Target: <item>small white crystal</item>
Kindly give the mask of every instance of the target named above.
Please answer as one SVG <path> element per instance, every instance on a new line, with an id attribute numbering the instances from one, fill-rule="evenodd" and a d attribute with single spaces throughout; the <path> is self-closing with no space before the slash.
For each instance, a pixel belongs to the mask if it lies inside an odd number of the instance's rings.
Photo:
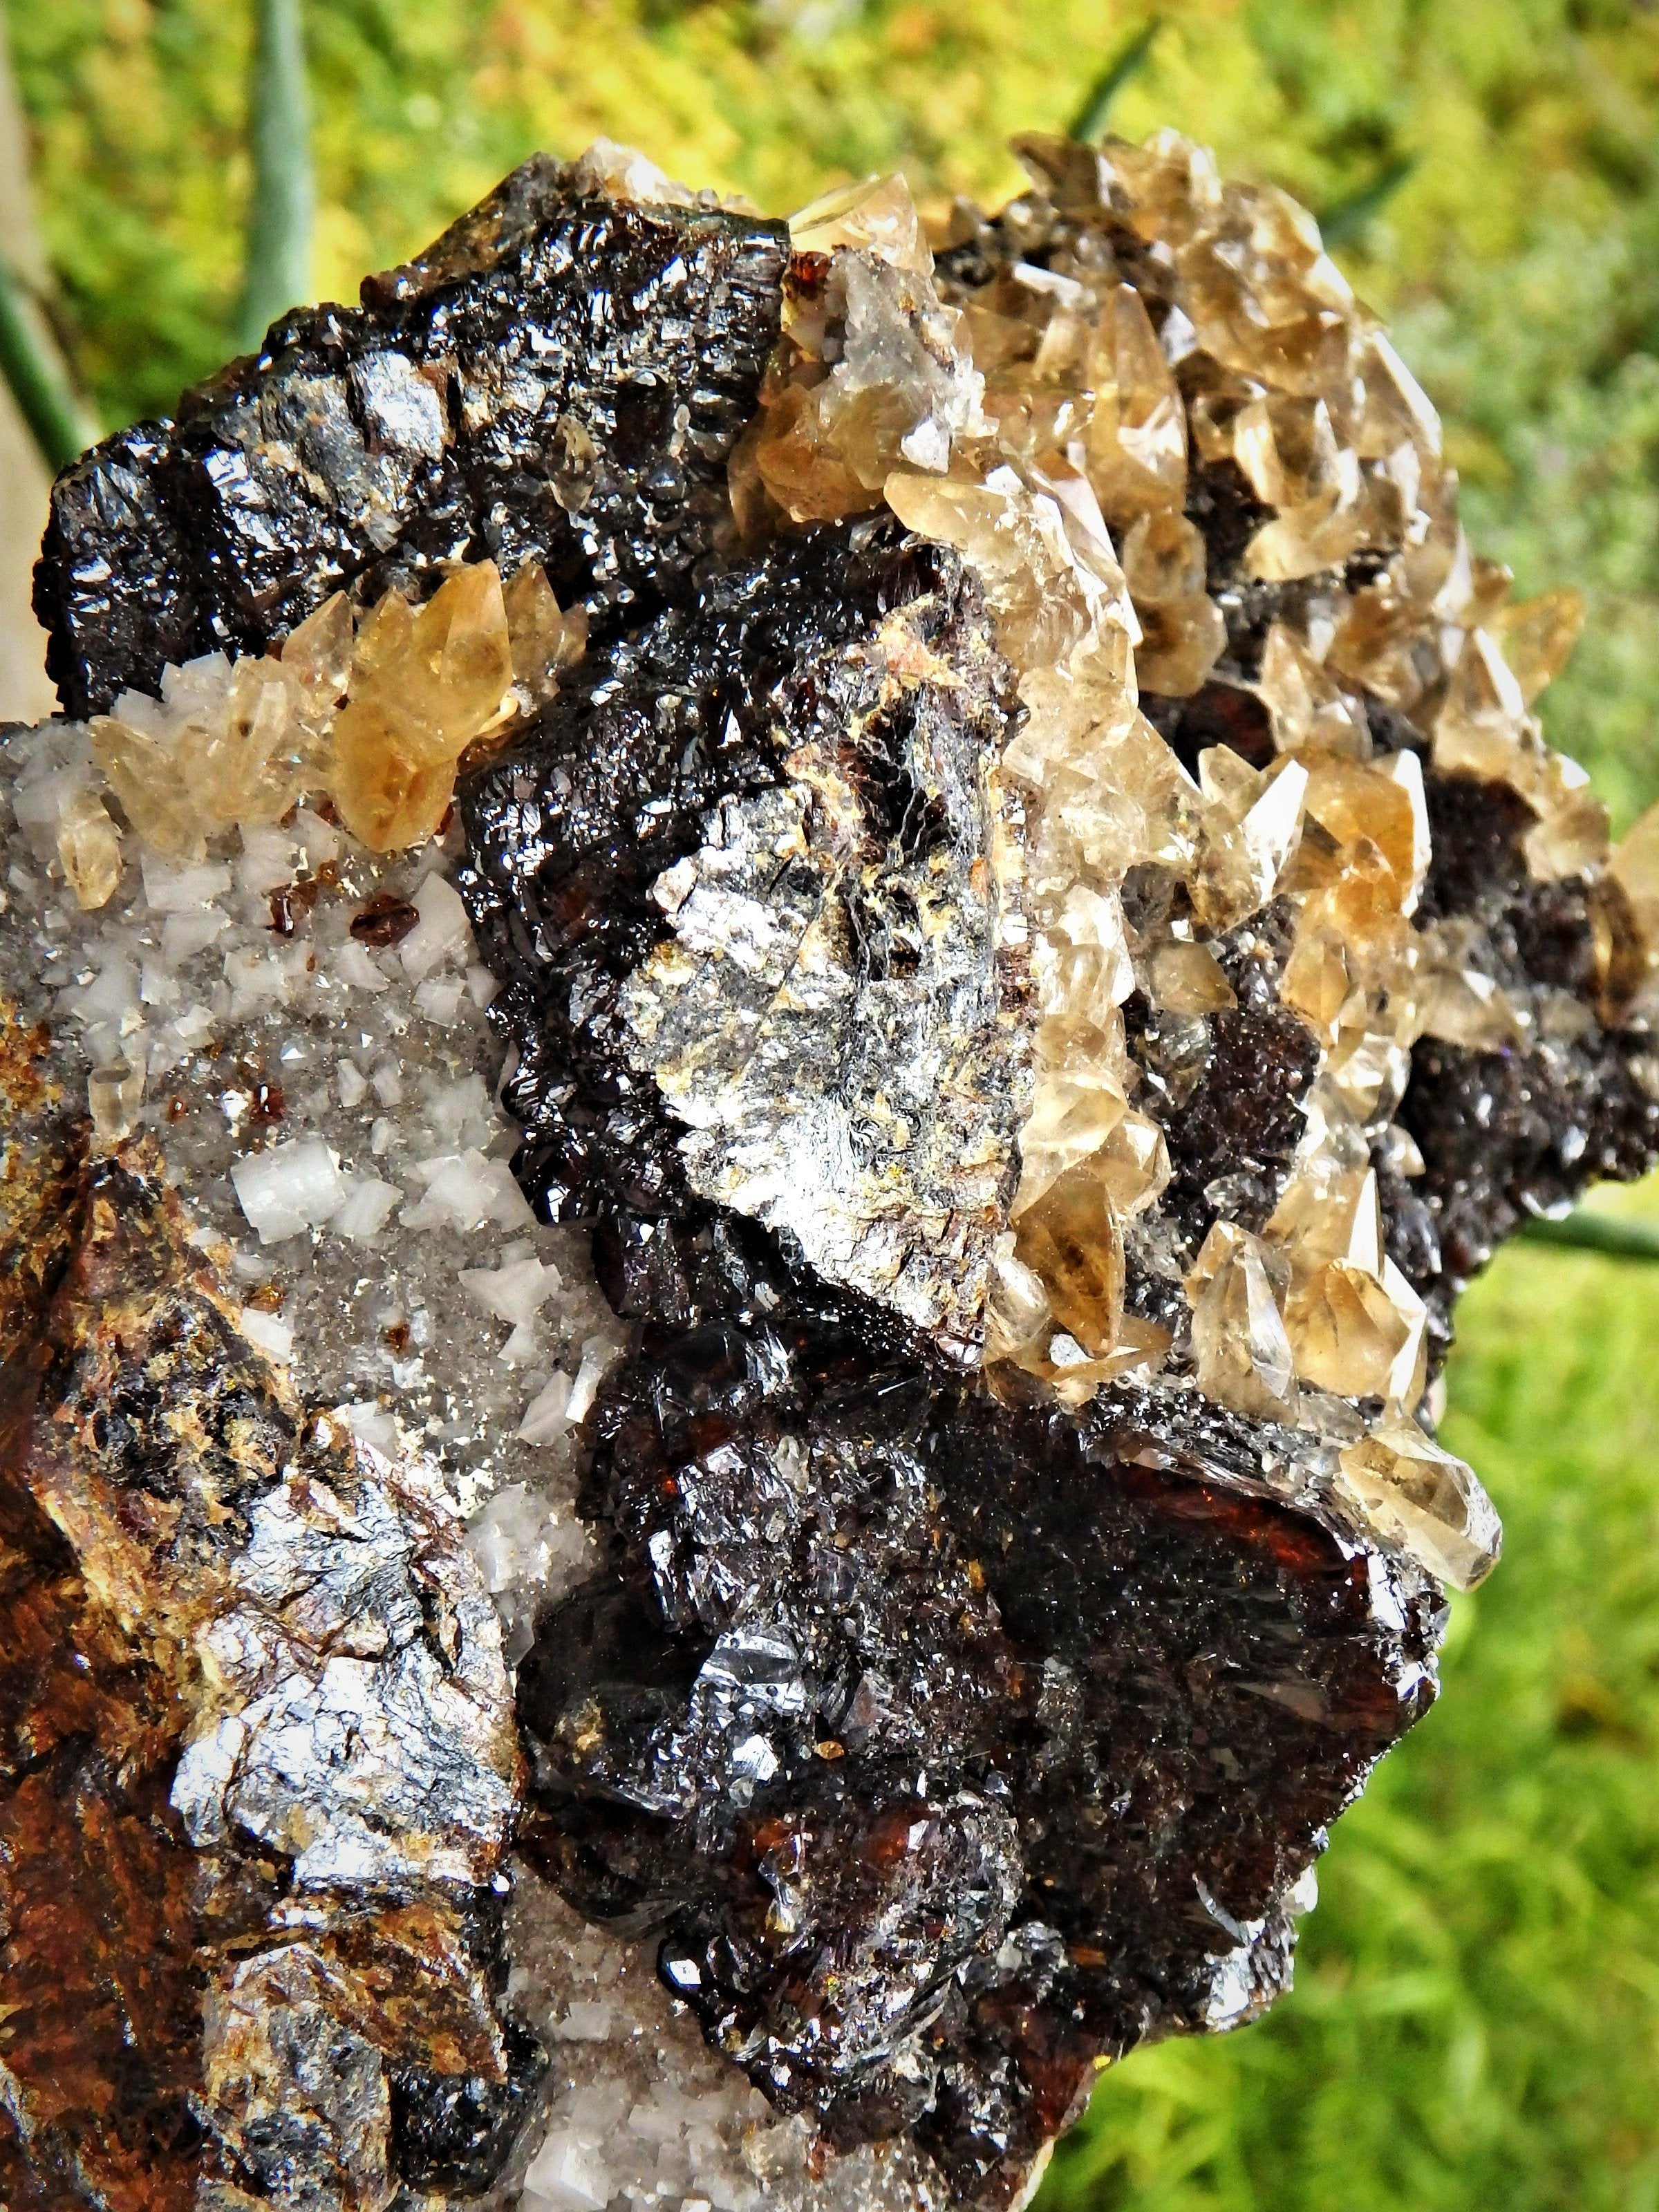
<path id="1" fill-rule="evenodd" d="M 293 841 L 289 835 L 275 825 L 242 825 L 240 834 L 243 852 L 235 871 L 240 890 L 256 898 L 291 882 L 295 872 Z"/>
<path id="2" fill-rule="evenodd" d="M 526 2174 L 523 2189 L 526 2207 L 544 2204 L 554 2212 L 605 2212 L 611 2193 L 611 2176 L 600 2154 L 580 2142 L 574 2132 L 558 2130 L 549 2135 Z"/>
<path id="3" fill-rule="evenodd" d="M 432 976 L 420 984 L 414 994 L 414 1006 L 424 1018 L 442 1027 L 451 1026 L 458 1017 L 466 987 L 459 978 Z"/>
<path id="4" fill-rule="evenodd" d="M 242 1332 L 258 1348 L 279 1363 L 287 1363 L 292 1357 L 295 1332 L 292 1327 L 274 1316 L 254 1307 L 243 1307 L 240 1317 Z"/>
<path id="5" fill-rule="evenodd" d="M 398 951 L 405 973 L 412 982 L 419 982 L 448 958 L 465 959 L 472 951 L 471 932 L 462 898 L 445 877 L 434 872 L 428 875 L 412 895 L 420 919 L 402 942 Z"/>
<path id="6" fill-rule="evenodd" d="M 517 1328 L 527 1325 L 560 1286 L 558 1272 L 534 1257 L 494 1269 L 463 1269 L 459 1279 L 464 1290 L 486 1311 Z"/>
<path id="7" fill-rule="evenodd" d="M 374 1401 L 348 1402 L 335 1408 L 335 1417 L 344 1424 L 355 1438 L 390 1457 L 398 1453 L 399 1443 L 397 1423 L 393 1415 Z"/>
<path id="8" fill-rule="evenodd" d="M 491 1221 L 508 1229 L 532 1225 L 535 1218 L 505 1161 L 489 1159 L 474 1147 L 465 1152 L 416 1163 L 414 1172 L 425 1186 L 425 1194 L 415 1206 L 406 1206 L 401 1218 L 406 1228 L 423 1228 L 447 1224 L 464 1229 L 477 1229 Z"/>
<path id="9" fill-rule="evenodd" d="M 338 948 L 333 957 L 334 972 L 339 981 L 352 988 L 378 994 L 389 988 L 389 979 L 376 963 L 370 949 L 356 939 L 348 938 Z"/>
<path id="10" fill-rule="evenodd" d="M 161 914 L 189 914 L 232 890 L 232 877 L 229 866 L 216 862 L 197 866 L 173 866 L 146 852 L 141 862 L 146 901 L 152 911 Z"/>
<path id="11" fill-rule="evenodd" d="M 244 1215 L 266 1244 L 327 1222 L 346 1198 L 346 1185 L 332 1154 L 322 1139 L 312 1139 L 281 1144 L 236 1161 L 230 1174 Z"/>
<path id="12" fill-rule="evenodd" d="M 187 911 L 170 911 L 164 921 L 161 947 L 162 960 L 168 968 L 175 968 L 213 943 L 228 925 L 230 916 L 218 905 L 210 904 Z"/>
<path id="13" fill-rule="evenodd" d="M 573 1425 L 581 1422 L 595 1401 L 601 1381 L 617 1355 L 617 1346 L 599 1337 L 591 1337 L 584 1342 L 577 1377 L 571 1391 L 568 1410 L 568 1419 Z"/>
<path id="14" fill-rule="evenodd" d="M 552 1443 L 573 1424 L 569 1409 L 572 1395 L 572 1379 L 566 1372 L 556 1370 L 547 1384 L 528 1405 L 516 1432 L 518 1438 L 534 1446 Z"/>
<path id="15" fill-rule="evenodd" d="M 399 1186 L 373 1176 L 352 1178 L 343 1202 L 332 1218 L 332 1226 L 340 1235 L 352 1241 L 366 1242 L 377 1235 L 404 1194 Z"/>

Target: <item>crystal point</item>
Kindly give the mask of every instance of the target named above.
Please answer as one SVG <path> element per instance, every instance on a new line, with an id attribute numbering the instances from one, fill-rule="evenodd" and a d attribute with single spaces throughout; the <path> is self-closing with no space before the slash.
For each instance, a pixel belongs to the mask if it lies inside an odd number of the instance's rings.
<path id="1" fill-rule="evenodd" d="M 1464 1590 L 1474 1588 L 1498 1564 L 1502 1530 L 1490 1499 L 1471 1468 L 1431 1440 L 1414 1419 L 1389 1415 L 1340 1454 L 1342 1473 L 1379 1531 L 1402 1545 L 1451 1587 Z"/>

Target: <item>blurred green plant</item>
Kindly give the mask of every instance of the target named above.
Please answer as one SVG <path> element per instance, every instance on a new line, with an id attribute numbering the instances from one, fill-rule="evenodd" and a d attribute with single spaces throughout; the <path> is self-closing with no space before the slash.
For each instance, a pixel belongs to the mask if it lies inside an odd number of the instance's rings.
<path id="1" fill-rule="evenodd" d="M 1659 1231 L 1644 1223 L 1628 1220 L 1597 1207 L 1580 1207 L 1562 1219 L 1539 1218 L 1528 1223 L 1519 1233 L 1531 1243 L 1601 1254 L 1615 1259 L 1659 1260 Z"/>
<path id="2" fill-rule="evenodd" d="M 1122 89 L 1146 68 L 1163 25 L 1162 18 L 1155 15 L 1129 37 L 1089 91 L 1069 128 L 1068 136 L 1078 143 L 1094 143 L 1105 131 L 1113 106 Z"/>
<path id="3" fill-rule="evenodd" d="M 249 94 L 249 133 L 252 165 L 239 335 L 243 348 L 256 348 L 270 325 L 283 312 L 310 301 L 315 197 L 310 143 L 310 107 L 300 0 L 255 0 L 256 21 Z"/>
<path id="4" fill-rule="evenodd" d="M 49 468 L 55 471 L 72 461 L 97 433 L 74 390 L 45 330 L 42 320 L 18 278 L 0 258 L 0 373 Z"/>

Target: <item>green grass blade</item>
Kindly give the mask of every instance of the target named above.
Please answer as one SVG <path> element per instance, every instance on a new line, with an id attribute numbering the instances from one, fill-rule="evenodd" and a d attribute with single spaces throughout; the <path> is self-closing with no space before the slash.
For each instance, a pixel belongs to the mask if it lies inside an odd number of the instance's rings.
<path id="1" fill-rule="evenodd" d="M 1123 88 L 1146 66 L 1163 25 L 1163 18 L 1155 15 L 1122 45 L 1089 92 L 1068 131 L 1069 138 L 1082 143 L 1093 143 L 1104 131 L 1113 102 Z"/>
<path id="2" fill-rule="evenodd" d="M 256 0 L 257 19 L 251 83 L 250 120 L 253 173 L 244 291 L 239 320 L 239 340 L 250 349 L 258 346 L 272 320 L 312 296 L 311 254 L 315 201 L 310 143 L 309 104 L 299 0 Z"/>
<path id="3" fill-rule="evenodd" d="M 1616 1216 L 1582 1208 L 1561 1219 L 1533 1218 L 1519 1232 L 1525 1241 L 1623 1258 L 1659 1261 L 1659 1229 Z"/>
<path id="4" fill-rule="evenodd" d="M 1328 247 L 1353 243 L 1411 177 L 1419 164 L 1418 155 L 1401 155 L 1385 165 L 1375 177 L 1354 192 L 1316 214 L 1322 240 Z"/>
<path id="5" fill-rule="evenodd" d="M 98 434 L 81 406 L 62 367 L 38 329 L 18 281 L 0 260 L 0 370 L 46 462 L 54 474 L 72 461 Z"/>

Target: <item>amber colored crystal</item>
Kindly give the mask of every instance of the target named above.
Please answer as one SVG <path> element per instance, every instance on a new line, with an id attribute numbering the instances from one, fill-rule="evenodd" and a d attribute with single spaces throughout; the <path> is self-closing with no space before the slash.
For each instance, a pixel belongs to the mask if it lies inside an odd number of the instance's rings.
<path id="1" fill-rule="evenodd" d="M 1127 1220 L 1155 1203 L 1170 1180 L 1172 1171 L 1164 1131 L 1153 1118 L 1131 1107 L 1121 1116 L 1087 1164 L 1102 1182 L 1119 1218 Z"/>
<path id="2" fill-rule="evenodd" d="M 1316 761 L 1310 768 L 1305 800 L 1306 811 L 1344 852 L 1355 852 L 1367 840 L 1381 854 L 1399 888 L 1399 909 L 1407 912 L 1420 887 L 1428 860 L 1426 816 L 1419 764 L 1414 753 L 1395 755 L 1386 765 L 1332 757 Z"/>
<path id="3" fill-rule="evenodd" d="M 1612 849 L 1607 860 L 1607 872 L 1624 897 L 1650 964 L 1659 958 L 1659 804 L 1646 811 Z"/>
<path id="4" fill-rule="evenodd" d="M 1532 878 L 1547 882 L 1580 874 L 1598 866 L 1608 854 L 1608 818 L 1607 806 L 1589 787 L 1588 775 L 1579 763 L 1552 751 L 1540 761 L 1525 793 L 1541 817 L 1524 836 L 1523 850 Z"/>
<path id="5" fill-rule="evenodd" d="M 344 593 L 336 592 L 289 635 L 281 647 L 280 658 L 285 674 L 298 682 L 310 714 L 323 719 L 345 691 L 350 676 L 354 644 L 354 627 L 350 604 Z"/>
<path id="6" fill-rule="evenodd" d="M 96 910 L 107 903 L 118 884 L 121 869 L 120 833 L 96 795 L 82 789 L 70 799 L 62 814 L 57 837 L 58 855 L 66 878 L 82 909 Z"/>
<path id="7" fill-rule="evenodd" d="M 1200 783 L 1212 807 L 1205 826 L 1205 843 L 1191 890 L 1195 912 L 1207 927 L 1224 930 L 1257 911 L 1275 896 L 1301 836 L 1309 776 L 1302 763 L 1288 757 L 1267 773 L 1259 773 L 1224 748 L 1211 748 L 1200 757 Z"/>
<path id="8" fill-rule="evenodd" d="M 1520 685 L 1490 635 L 1477 629 L 1467 638 L 1434 727 L 1433 758 L 1442 772 L 1467 774 L 1488 781 L 1514 783 L 1524 789 L 1540 748 Z"/>
<path id="9" fill-rule="evenodd" d="M 348 701 L 334 723 L 331 787 L 343 822 L 372 849 L 389 852 L 419 842 L 436 830 L 452 796 L 459 755 L 501 712 L 515 673 L 505 596 L 495 563 L 487 561 L 459 567 L 417 613 L 395 589 L 384 596 L 359 633 Z M 544 623 L 546 611 L 530 584 L 521 588 L 520 604 Z"/>
<path id="10" fill-rule="evenodd" d="M 282 653 L 230 661 L 217 653 L 164 672 L 161 702 L 132 691 L 118 697 L 114 715 L 94 717 L 91 727 L 94 750 L 129 821 L 147 845 L 169 859 L 198 858 L 209 832 L 277 821 L 323 769 L 329 720 L 342 686 L 351 620 L 345 599 L 336 593 L 293 632 Z"/>
<path id="11" fill-rule="evenodd" d="M 525 562 L 506 586 L 503 593 L 513 681 L 528 707 L 544 705 L 556 690 L 561 673 L 580 659 L 586 643 L 586 617 L 580 607 L 562 613 L 539 562 Z"/>
<path id="12" fill-rule="evenodd" d="M 1235 1224 L 1217 1220 L 1207 1235 L 1186 1285 L 1192 1309 L 1192 1345 L 1199 1384 L 1207 1395 L 1237 1411 L 1277 1419 L 1295 1419 L 1297 1396 L 1291 1349 L 1261 1241 Z"/>
<path id="13" fill-rule="evenodd" d="M 902 403 L 880 391 L 861 395 L 836 422 L 826 422 L 815 387 L 797 384 L 787 386 L 769 406 L 753 449 L 757 470 L 767 492 L 787 517 L 796 523 L 834 520 L 868 511 L 880 503 L 882 482 L 909 423 Z M 854 455 L 866 457 L 875 481 L 867 483 Z"/>
<path id="14" fill-rule="evenodd" d="M 1016 1257 L 1040 1279 L 1056 1321 L 1091 1357 L 1109 1352 L 1115 1345 L 1121 1317 L 1125 1276 L 1121 1237 L 1104 1183 L 1086 1163 L 1061 1174 L 1016 1219 Z"/>
<path id="15" fill-rule="evenodd" d="M 1362 760 L 1369 757 L 1372 744 L 1362 702 L 1333 678 L 1285 623 L 1273 623 L 1264 644 L 1255 689 L 1271 712 L 1275 744 L 1283 752 L 1306 750 L 1341 754 Z"/>
<path id="16" fill-rule="evenodd" d="M 1236 995 L 1209 947 L 1199 943 L 1169 940 L 1157 946 L 1148 963 L 1147 988 L 1152 1003 L 1163 1010 L 1181 1014 L 1208 1014 L 1236 1005 Z"/>
<path id="17" fill-rule="evenodd" d="M 415 617 L 397 662 L 381 657 L 370 690 L 396 690 L 400 705 L 429 733 L 433 757 L 456 757 L 481 726 L 498 714 L 514 673 L 505 599 L 496 565 L 487 561 L 459 566 Z"/>
<path id="18" fill-rule="evenodd" d="M 438 829 L 453 795 L 456 779 L 456 759 L 428 757 L 420 740 L 425 732 L 388 703 L 372 698 L 350 702 L 336 725 L 331 787 L 340 817 L 349 830 L 374 851 L 396 851 L 421 842 Z"/>
<path id="19" fill-rule="evenodd" d="M 1582 593 L 1571 587 L 1559 587 L 1526 601 L 1502 608 L 1492 619 L 1490 629 L 1528 707 L 1532 704 L 1547 686 L 1557 679 L 1570 659 L 1583 627 L 1585 610 Z"/>
<path id="20" fill-rule="evenodd" d="M 1190 696 L 1206 681 L 1226 644 L 1224 621 L 1205 589 L 1205 547 L 1194 526 L 1174 509 L 1162 508 L 1136 518 L 1123 540 L 1123 568 L 1143 635 L 1136 654 L 1137 677 L 1147 690 L 1173 696 Z"/>
<path id="21" fill-rule="evenodd" d="M 1144 511 L 1168 510 L 1178 514 L 1184 504 L 1187 478 L 1187 428 L 1180 393 L 1139 292 L 1124 284 L 1113 293 L 1096 325 L 1088 369 L 1094 393 L 1087 434 L 1088 472 L 1103 512 L 1115 524 Z"/>
<path id="22" fill-rule="evenodd" d="M 789 222 L 791 244 L 797 254 L 830 254 L 839 249 L 867 250 L 899 268 L 926 275 L 932 271 L 933 259 L 912 198 L 902 175 L 884 177 L 873 177 L 828 191 L 794 215 Z"/>
<path id="23" fill-rule="evenodd" d="M 1285 1322 L 1297 1376 L 1320 1388 L 1347 1397 L 1386 1396 L 1396 1360 L 1408 1340 L 1409 1327 L 1375 1275 L 1347 1261 L 1329 1262 L 1292 1287 L 1285 1306 Z"/>
<path id="24" fill-rule="evenodd" d="M 1354 594 L 1330 645 L 1325 665 L 1356 686 L 1363 686 L 1388 705 L 1401 711 L 1412 708 L 1440 673 L 1437 659 L 1424 635 L 1425 608 L 1400 589 L 1393 574 Z"/>
<path id="25" fill-rule="evenodd" d="M 1012 1234 L 1004 1239 L 1007 1249 L 998 1252 L 991 1264 L 986 1309 L 986 1360 L 988 1366 L 1006 1359 L 1024 1364 L 1042 1356 L 1053 1328 L 1053 1316 L 1044 1284 L 1033 1269 L 1016 1255 Z"/>
<path id="26" fill-rule="evenodd" d="M 1472 1468 L 1430 1439 L 1413 1419 L 1392 1414 L 1375 1425 L 1363 1438 L 1344 1448 L 1340 1455 L 1341 1472 L 1375 1527 L 1402 1545 L 1455 1589 L 1475 1588 L 1498 1562 L 1502 1533 L 1490 1499 Z"/>
<path id="27" fill-rule="evenodd" d="M 1126 1103 L 1109 1080 L 1091 1071 L 1085 1079 L 1043 1070 L 1036 1084 L 1032 1109 L 1021 1135 L 1022 1178 L 1014 1208 L 1016 1218 L 1062 1176 L 1101 1150 L 1127 1111 Z"/>

